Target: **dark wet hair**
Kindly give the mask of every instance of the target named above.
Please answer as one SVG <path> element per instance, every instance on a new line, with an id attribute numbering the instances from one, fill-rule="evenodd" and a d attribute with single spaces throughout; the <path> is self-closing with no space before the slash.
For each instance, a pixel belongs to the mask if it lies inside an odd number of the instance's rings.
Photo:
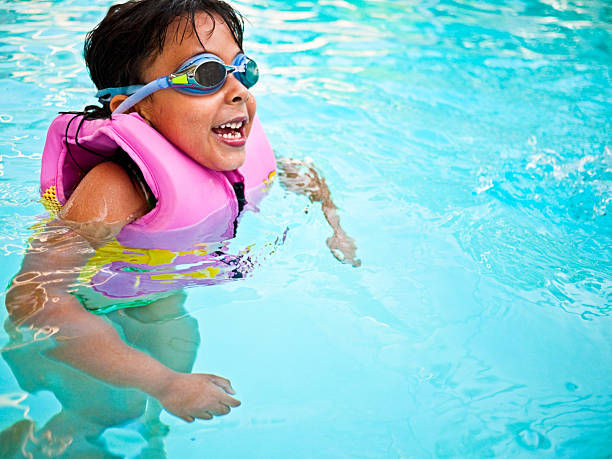
<path id="1" fill-rule="evenodd" d="M 244 23 L 242 16 L 224 1 L 208 0 L 132 0 L 111 6 L 106 16 L 86 37 L 84 49 L 85 60 L 92 80 L 98 89 L 127 86 L 148 83 L 141 80 L 142 66 L 150 59 L 163 50 L 168 28 L 177 18 L 184 19 L 184 24 L 177 28 L 177 39 L 181 39 L 192 30 L 202 45 L 202 38 L 197 33 L 195 22 L 196 13 L 203 12 L 209 15 L 213 20 L 213 29 L 216 25 L 213 14 L 218 15 L 227 25 L 238 46 L 242 51 Z M 102 102 L 102 106 L 87 106 L 85 112 L 90 118 L 110 117 L 110 102 Z"/>

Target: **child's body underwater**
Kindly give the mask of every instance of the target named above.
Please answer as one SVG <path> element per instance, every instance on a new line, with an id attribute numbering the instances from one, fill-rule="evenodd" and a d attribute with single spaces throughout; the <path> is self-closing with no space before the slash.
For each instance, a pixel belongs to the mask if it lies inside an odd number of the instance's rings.
<path id="1" fill-rule="evenodd" d="M 98 89 L 103 106 L 87 113 L 87 119 L 106 118 L 118 111 L 136 114 L 191 161 L 215 174 L 230 175 L 247 163 L 247 140 L 255 122 L 256 103 L 248 88 L 256 79 L 256 65 L 244 55 L 242 47 L 243 24 L 239 15 L 225 2 L 202 0 L 136 0 L 111 7 L 106 17 L 87 37 L 85 57 L 92 78 Z M 67 190 L 65 202 L 54 221 L 49 224 L 43 238 L 35 238 L 19 272 L 15 277 L 6 297 L 7 308 L 14 324 L 53 331 L 54 346 L 46 355 L 112 385 L 139 389 L 157 399 L 166 410 L 187 421 L 225 414 L 240 404 L 228 380 L 214 375 L 189 373 L 191 364 L 175 369 L 161 363 L 165 359 L 158 359 L 127 344 L 108 321 L 85 310 L 67 288 L 79 275 L 78 268 L 86 265 L 95 251 L 152 210 L 157 204 L 150 188 L 152 177 L 140 177 L 119 161 L 104 160 L 87 169 L 72 191 Z M 295 160 L 281 160 L 279 164 L 282 170 L 281 179 L 286 187 L 322 203 L 324 214 L 335 232 L 327 244 L 339 260 L 358 266 L 353 242 L 342 229 L 326 184 L 313 168 Z M 145 84 L 158 81 L 161 85 L 139 100 L 133 96 Z M 233 191 L 240 207 L 240 191 L 234 186 Z M 255 179 L 259 184 L 266 179 L 262 176 Z"/>

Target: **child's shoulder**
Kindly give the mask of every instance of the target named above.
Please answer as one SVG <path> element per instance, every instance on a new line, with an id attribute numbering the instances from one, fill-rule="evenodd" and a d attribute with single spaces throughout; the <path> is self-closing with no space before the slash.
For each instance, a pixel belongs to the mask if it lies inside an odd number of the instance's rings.
<path id="1" fill-rule="evenodd" d="M 127 223 L 144 214 L 147 209 L 147 202 L 143 193 L 133 182 L 127 171 L 116 162 L 101 162 L 86 174 L 68 200 L 61 213 L 63 219 L 76 222 Z"/>

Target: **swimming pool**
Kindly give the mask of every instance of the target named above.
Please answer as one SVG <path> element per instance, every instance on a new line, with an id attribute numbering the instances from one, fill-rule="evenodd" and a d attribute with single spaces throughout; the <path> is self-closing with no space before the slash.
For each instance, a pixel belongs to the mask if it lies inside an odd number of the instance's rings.
<path id="1" fill-rule="evenodd" d="M 138 420 L 105 429 L 98 443 L 83 438 L 78 416 L 68 415 L 71 397 L 88 400 L 105 416 L 139 396 L 129 391 L 85 392 L 89 386 L 75 374 L 63 393 L 27 392 L 4 359 L 0 359 L 0 429 L 12 438 L 1 446 L 19 448 L 29 428 L 39 439 L 39 455 L 72 451 L 76 446 L 119 456 L 218 457 L 510 457 L 517 456 L 604 457 L 612 451 L 612 344 L 610 337 L 612 295 L 611 108 L 612 11 L 605 1 L 558 0 L 485 2 L 453 1 L 267 1 L 233 2 L 248 17 L 246 49 L 259 63 L 263 77 L 254 90 L 260 116 L 278 156 L 310 157 L 328 181 L 346 231 L 357 240 L 360 269 L 338 264 L 324 244 L 330 233 L 317 206 L 275 185 L 257 213 L 245 215 L 232 248 L 252 246 L 258 265 L 249 277 L 236 282 L 189 289 L 185 306 L 201 338 L 194 370 L 229 377 L 243 404 L 227 416 L 191 425 L 162 412 L 160 424 Z M 93 101 L 93 90 L 81 57 L 82 39 L 113 2 L 67 0 L 63 1 L 3 1 L 0 6 L 0 216 L 1 282 L 5 285 L 19 268 L 32 226 L 46 214 L 38 199 L 39 161 L 46 130 L 57 111 L 80 108 Z M 47 443 L 36 435 L 48 423 L 61 427 Z M 0 332 L 0 345 L 9 345 L 8 333 Z M 43 380 L 57 377 L 44 366 Z M 26 353 L 17 369 L 29 366 Z M 284 244 L 274 242 L 286 232 Z"/>

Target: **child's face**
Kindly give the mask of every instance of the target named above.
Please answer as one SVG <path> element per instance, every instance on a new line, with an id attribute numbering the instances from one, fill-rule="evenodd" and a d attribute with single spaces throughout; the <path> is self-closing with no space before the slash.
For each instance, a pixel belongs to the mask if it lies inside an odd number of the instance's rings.
<path id="1" fill-rule="evenodd" d="M 251 127 L 256 108 L 255 101 L 246 88 L 233 75 L 229 74 L 223 87 L 213 94 L 205 95 L 188 95 L 172 89 L 159 90 L 135 106 L 136 110 L 157 130 L 175 145 L 199 163 L 211 169 L 221 171 L 232 170 L 242 165 L 245 159 L 245 142 Z M 227 64 L 231 64 L 235 56 L 241 52 L 229 29 L 219 16 L 215 16 L 215 25 L 207 13 L 197 13 L 196 18 L 196 28 L 199 36 L 206 49 L 200 44 L 197 37 L 184 21 L 175 21 L 168 30 L 164 47 L 161 53 L 154 57 L 142 71 L 143 81 L 148 82 L 176 71 L 185 61 L 194 56 L 205 52 L 215 54 Z M 244 137 L 236 139 L 224 139 L 221 135 L 214 132 L 214 128 L 231 121 L 235 122 L 243 119 L 247 122 L 243 131 Z M 187 32 L 183 38 L 183 29 Z"/>

